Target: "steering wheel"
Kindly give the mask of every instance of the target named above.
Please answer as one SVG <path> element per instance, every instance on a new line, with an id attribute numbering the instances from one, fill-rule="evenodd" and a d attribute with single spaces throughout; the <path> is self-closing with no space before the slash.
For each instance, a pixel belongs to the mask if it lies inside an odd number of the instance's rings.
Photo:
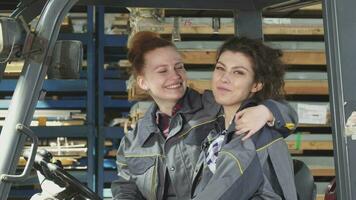
<path id="1" fill-rule="evenodd" d="M 74 197 L 76 195 L 78 195 L 84 198 L 92 200 L 101 200 L 101 198 L 86 186 L 81 183 L 80 181 L 70 174 L 61 168 L 59 167 L 55 168 L 57 169 L 52 170 L 53 173 L 65 183 L 66 191 L 67 192 L 73 193 Z M 48 165 L 54 165 L 56 164 L 48 163 Z"/>
<path id="2" fill-rule="evenodd" d="M 39 149 L 37 153 L 35 159 L 34 168 L 42 174 L 46 179 L 51 181 L 61 187 L 63 187 L 66 189 L 58 194 L 57 198 L 64 198 L 64 199 L 76 197 L 75 199 L 84 199 L 97 200 L 101 200 L 101 198 L 87 187 L 88 186 L 83 185 L 80 181 L 70 174 L 63 169 L 61 164 L 58 160 L 53 161 L 52 155 L 47 151 L 43 149 Z M 24 152 L 24 157 L 27 159 L 28 152 Z"/>

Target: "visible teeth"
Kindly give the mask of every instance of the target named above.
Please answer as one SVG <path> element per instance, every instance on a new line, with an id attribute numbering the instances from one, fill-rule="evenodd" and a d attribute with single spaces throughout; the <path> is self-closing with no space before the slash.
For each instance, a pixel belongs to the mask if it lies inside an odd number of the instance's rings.
<path id="1" fill-rule="evenodd" d="M 167 86 L 168 89 L 172 89 L 179 88 L 181 86 L 180 82 L 179 84 L 175 84 L 173 85 Z"/>

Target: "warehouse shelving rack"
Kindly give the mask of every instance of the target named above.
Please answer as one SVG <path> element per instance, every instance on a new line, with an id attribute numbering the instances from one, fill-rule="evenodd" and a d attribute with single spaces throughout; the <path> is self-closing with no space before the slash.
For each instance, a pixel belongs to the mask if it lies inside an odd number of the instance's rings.
<path id="1" fill-rule="evenodd" d="M 105 146 L 104 144 L 107 139 L 116 141 L 121 139 L 124 135 L 124 131 L 122 127 L 109 127 L 104 123 L 105 113 L 105 109 L 118 109 L 124 112 L 128 110 L 133 104 L 127 100 L 112 100 L 108 95 L 107 97 L 106 92 L 115 93 L 121 92 L 127 93 L 125 80 L 117 80 L 118 75 L 114 73 L 110 76 L 117 79 L 106 79 L 104 65 L 105 61 L 105 47 L 118 47 L 125 48 L 127 43 L 127 35 L 109 35 L 104 33 L 104 23 L 106 10 L 104 6 L 96 6 L 96 19 L 97 47 L 98 63 L 97 61 L 98 71 L 98 80 L 97 84 L 98 90 L 98 108 L 97 112 L 98 120 L 98 124 L 97 128 L 98 134 L 98 142 L 97 147 L 98 151 L 97 164 L 97 184 L 96 191 L 100 196 L 104 196 L 104 184 L 111 182 L 117 178 L 116 171 L 110 170 L 104 168 L 104 159 L 105 155 L 104 152 Z M 117 56 L 121 58 L 126 58 L 126 53 Z"/>

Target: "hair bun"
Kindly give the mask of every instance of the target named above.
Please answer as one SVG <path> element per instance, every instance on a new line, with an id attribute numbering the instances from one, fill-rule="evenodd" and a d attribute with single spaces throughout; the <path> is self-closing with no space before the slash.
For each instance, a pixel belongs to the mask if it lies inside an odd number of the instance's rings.
<path id="1" fill-rule="evenodd" d="M 146 44 L 146 43 L 155 39 L 160 38 L 159 34 L 154 32 L 146 31 L 140 31 L 142 32 L 138 32 L 135 34 L 130 38 L 129 37 L 127 48 L 128 46 L 129 54 L 136 54 L 140 52 L 142 48 L 142 46 Z M 130 58 L 129 59 L 131 62 Z"/>

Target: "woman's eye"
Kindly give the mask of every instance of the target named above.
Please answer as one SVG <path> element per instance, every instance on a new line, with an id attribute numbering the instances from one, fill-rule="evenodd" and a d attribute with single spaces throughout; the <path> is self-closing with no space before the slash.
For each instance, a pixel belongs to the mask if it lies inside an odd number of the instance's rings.
<path id="1" fill-rule="evenodd" d="M 242 71 L 235 71 L 232 73 L 239 75 L 244 75 L 244 72 Z"/>
<path id="2" fill-rule="evenodd" d="M 217 70 L 224 70 L 224 68 L 220 66 L 217 65 L 215 68 Z"/>
<path id="3" fill-rule="evenodd" d="M 163 73 L 167 72 L 167 70 L 159 70 L 158 73 Z"/>
<path id="4" fill-rule="evenodd" d="M 184 65 L 183 64 L 179 64 L 178 66 L 177 64 L 175 68 L 178 69 L 184 69 Z"/>

